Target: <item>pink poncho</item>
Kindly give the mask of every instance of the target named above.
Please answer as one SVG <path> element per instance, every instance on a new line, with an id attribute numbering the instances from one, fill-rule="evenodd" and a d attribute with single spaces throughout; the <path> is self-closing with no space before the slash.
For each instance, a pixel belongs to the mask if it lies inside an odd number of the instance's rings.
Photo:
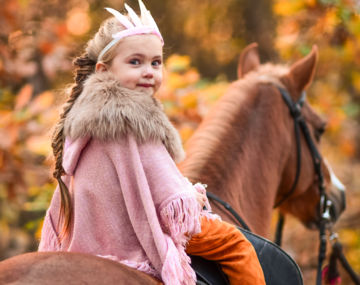
<path id="1" fill-rule="evenodd" d="M 181 156 L 182 149 L 179 138 L 154 98 L 122 88 L 108 72 L 101 74 L 95 74 L 86 81 L 84 89 L 68 115 L 65 124 L 66 139 L 63 161 L 63 166 L 67 175 L 62 177 L 71 192 L 74 212 L 70 235 L 60 243 L 58 237 L 58 217 L 60 205 L 60 193 L 57 187 L 45 218 L 39 251 L 67 251 L 88 253 L 112 259 L 160 278 L 166 284 L 193 284 L 196 278 L 184 249 L 187 240 L 194 234 L 200 232 L 199 217 L 202 211 L 196 199 L 194 187 L 179 172 L 171 156 L 175 158 Z"/>

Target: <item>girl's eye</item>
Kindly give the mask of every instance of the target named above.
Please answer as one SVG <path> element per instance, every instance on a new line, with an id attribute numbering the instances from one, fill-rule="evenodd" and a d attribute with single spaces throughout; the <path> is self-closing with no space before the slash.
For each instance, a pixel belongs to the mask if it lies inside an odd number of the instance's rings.
<path id="1" fill-rule="evenodd" d="M 153 66 L 160 66 L 162 64 L 161 60 L 154 60 L 152 63 Z"/>
<path id="2" fill-rule="evenodd" d="M 138 59 L 131 59 L 129 62 L 130 64 L 135 65 L 139 65 L 140 64 L 140 60 Z"/>

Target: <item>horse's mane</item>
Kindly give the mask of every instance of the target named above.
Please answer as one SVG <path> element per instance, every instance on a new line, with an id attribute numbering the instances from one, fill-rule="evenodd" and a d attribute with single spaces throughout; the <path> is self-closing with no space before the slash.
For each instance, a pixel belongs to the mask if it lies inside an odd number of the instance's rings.
<path id="1" fill-rule="evenodd" d="M 254 98 L 255 93 L 259 93 L 256 89 L 263 85 L 270 85 L 283 86 L 280 78 L 289 72 L 289 67 L 282 65 L 265 64 L 259 66 L 255 71 L 251 71 L 242 78 L 232 83 L 224 94 L 210 111 L 186 146 L 187 158 L 183 164 L 180 164 L 180 168 L 185 176 L 186 176 L 193 182 L 199 181 L 210 184 L 215 188 L 226 175 L 231 175 L 230 171 L 232 163 L 237 163 L 235 156 L 225 155 L 231 153 L 240 153 L 247 154 L 246 145 L 240 144 L 236 144 L 233 142 L 240 142 L 246 134 L 246 124 L 241 124 L 241 121 L 252 116 L 252 103 L 250 101 L 259 99 Z"/>
<path id="2" fill-rule="evenodd" d="M 252 85 L 262 83 L 271 83 L 281 87 L 284 87 L 282 82 L 281 82 L 280 78 L 289 73 L 289 67 L 285 65 L 281 65 L 279 64 L 277 65 L 268 63 L 266 64 L 260 65 L 257 69 L 247 74 L 242 78 L 237 81 L 235 81 L 242 85 L 247 85 L 251 84 Z"/>

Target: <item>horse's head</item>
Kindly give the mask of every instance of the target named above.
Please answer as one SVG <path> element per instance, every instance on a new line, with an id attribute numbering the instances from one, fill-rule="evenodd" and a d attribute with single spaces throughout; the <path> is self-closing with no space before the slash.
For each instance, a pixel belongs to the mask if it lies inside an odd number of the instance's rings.
<path id="1" fill-rule="evenodd" d="M 287 128 L 284 140 L 287 140 L 288 151 L 284 150 L 286 154 L 286 159 L 275 203 L 283 213 L 289 213 L 297 217 L 306 226 L 312 228 L 319 226 L 320 216 L 326 211 L 325 215 L 329 214 L 331 222 L 335 222 L 345 208 L 345 188 L 332 171 L 329 164 L 320 156 L 319 145 L 321 136 L 325 130 L 326 123 L 313 109 L 305 99 L 304 91 L 310 84 L 314 76 L 318 55 L 318 47 L 314 46 L 310 54 L 294 63 L 290 68 L 282 68 L 278 74 L 266 74 L 266 70 L 262 72 L 256 44 L 252 44 L 245 49 L 239 58 L 238 73 L 239 78 L 252 71 L 256 71 L 264 77 L 273 78 L 269 81 L 277 85 L 274 92 L 283 97 L 284 111 L 284 124 L 278 124 Z M 320 196 L 321 192 L 325 193 L 325 200 Z M 327 209 L 322 210 L 320 204 Z M 324 190 L 320 190 L 322 185 Z"/>

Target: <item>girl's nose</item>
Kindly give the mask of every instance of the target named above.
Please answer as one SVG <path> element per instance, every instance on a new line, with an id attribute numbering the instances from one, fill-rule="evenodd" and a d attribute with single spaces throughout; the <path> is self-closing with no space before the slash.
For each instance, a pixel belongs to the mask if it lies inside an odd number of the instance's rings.
<path id="1" fill-rule="evenodd" d="M 143 71 L 143 77 L 148 78 L 152 78 L 154 76 L 152 67 L 150 66 L 146 66 Z"/>

